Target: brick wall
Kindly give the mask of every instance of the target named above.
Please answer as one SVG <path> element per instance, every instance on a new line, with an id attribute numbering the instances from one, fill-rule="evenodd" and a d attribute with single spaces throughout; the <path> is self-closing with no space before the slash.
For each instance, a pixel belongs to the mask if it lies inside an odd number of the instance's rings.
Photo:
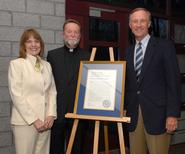
<path id="1" fill-rule="evenodd" d="M 10 60 L 15 58 L 18 56 L 19 42 L 20 37 L 26 27 L 27 28 L 34 27 L 39 31 L 44 40 L 45 44 L 45 56 L 47 55 L 46 51 L 59 47 L 63 44 L 61 34 L 62 30 L 62 26 L 65 19 L 65 0 L 0 0 L 0 154 L 15 154 L 12 132 L 11 131 L 10 122 L 11 104 L 11 100 L 9 95 L 8 88 L 7 74 L 9 62 Z"/>

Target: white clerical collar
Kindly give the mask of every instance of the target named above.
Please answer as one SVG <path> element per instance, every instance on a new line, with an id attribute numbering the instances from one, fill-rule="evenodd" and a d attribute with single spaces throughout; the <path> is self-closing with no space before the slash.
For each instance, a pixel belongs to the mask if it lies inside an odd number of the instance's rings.
<path id="1" fill-rule="evenodd" d="M 69 48 L 69 52 L 73 52 L 75 50 L 73 48 Z"/>

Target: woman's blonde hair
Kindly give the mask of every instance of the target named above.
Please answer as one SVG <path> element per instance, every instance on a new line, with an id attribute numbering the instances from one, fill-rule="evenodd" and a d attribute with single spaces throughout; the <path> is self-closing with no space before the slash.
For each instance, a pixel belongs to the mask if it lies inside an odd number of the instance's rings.
<path id="1" fill-rule="evenodd" d="M 20 40 L 19 55 L 20 58 L 26 58 L 26 50 L 25 43 L 32 35 L 33 37 L 33 38 L 39 41 L 41 46 L 41 52 L 40 50 L 39 56 L 42 57 L 44 52 L 44 44 L 43 40 L 40 35 L 35 29 L 31 28 L 26 30 L 25 30 L 22 35 Z"/>

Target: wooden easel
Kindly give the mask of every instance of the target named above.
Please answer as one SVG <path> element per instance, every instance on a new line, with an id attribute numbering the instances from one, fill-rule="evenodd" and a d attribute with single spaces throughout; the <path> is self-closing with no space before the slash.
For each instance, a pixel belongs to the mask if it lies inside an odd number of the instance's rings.
<path id="1" fill-rule="evenodd" d="M 79 115 L 75 113 L 68 113 L 64 116 L 67 118 L 73 118 L 74 120 L 73 126 L 69 141 L 67 149 L 66 154 L 71 154 L 71 152 L 75 136 L 78 125 L 79 119 L 94 120 L 95 122 L 94 137 L 93 150 L 93 154 L 98 154 L 98 147 L 99 137 L 100 121 L 104 121 L 104 132 L 105 150 L 105 154 L 109 154 L 109 150 L 108 133 L 108 127 L 107 122 L 117 122 L 118 134 L 119 138 L 120 150 L 121 154 L 125 154 L 125 150 L 124 137 L 123 133 L 122 122 L 125 122 L 130 123 L 130 117 L 121 117 L 117 118 L 113 117 L 97 116 L 81 115 Z M 109 49 L 110 61 L 114 62 L 114 58 L 113 49 L 111 46 Z M 90 59 L 90 61 L 94 61 L 94 59 L 96 52 L 96 48 L 93 48 Z"/>

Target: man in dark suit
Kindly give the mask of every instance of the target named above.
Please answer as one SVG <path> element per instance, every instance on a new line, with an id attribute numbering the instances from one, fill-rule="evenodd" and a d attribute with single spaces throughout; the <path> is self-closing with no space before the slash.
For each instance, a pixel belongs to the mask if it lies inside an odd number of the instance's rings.
<path id="1" fill-rule="evenodd" d="M 69 19 L 64 22 L 63 28 L 63 32 L 64 46 L 60 48 L 50 51 L 48 53 L 47 59 L 51 64 L 54 77 L 57 90 L 57 120 L 55 120 L 54 124 L 51 130 L 51 139 L 50 154 L 65 154 L 64 148 L 66 137 L 66 133 L 71 131 L 72 121 L 68 119 L 65 119 L 65 114 L 69 112 L 73 112 L 77 84 L 79 65 L 81 60 L 89 60 L 90 55 L 88 52 L 84 52 L 80 47 L 79 49 L 79 44 L 81 36 L 81 27 L 79 22 L 73 19 Z M 82 154 L 82 130 L 78 129 L 75 140 L 72 153 L 77 154 Z M 78 128 L 82 126 L 80 124 Z"/>
<path id="2" fill-rule="evenodd" d="M 150 26 L 151 19 L 151 15 L 149 11 L 143 8 L 137 8 L 132 10 L 129 17 L 129 25 L 135 37 L 135 44 L 127 49 L 125 56 L 125 60 L 127 61 L 126 82 L 125 101 L 125 105 L 126 115 L 131 118 L 131 122 L 128 126 L 129 134 L 130 146 L 130 150 L 131 154 L 147 154 L 147 149 L 150 154 L 168 154 L 168 150 L 170 142 L 170 133 L 176 130 L 177 126 L 177 119 L 180 115 L 180 108 L 181 104 L 180 97 L 181 90 L 180 83 L 180 75 L 176 57 L 175 49 L 173 43 L 169 41 L 160 39 L 149 35 L 148 30 Z"/>

